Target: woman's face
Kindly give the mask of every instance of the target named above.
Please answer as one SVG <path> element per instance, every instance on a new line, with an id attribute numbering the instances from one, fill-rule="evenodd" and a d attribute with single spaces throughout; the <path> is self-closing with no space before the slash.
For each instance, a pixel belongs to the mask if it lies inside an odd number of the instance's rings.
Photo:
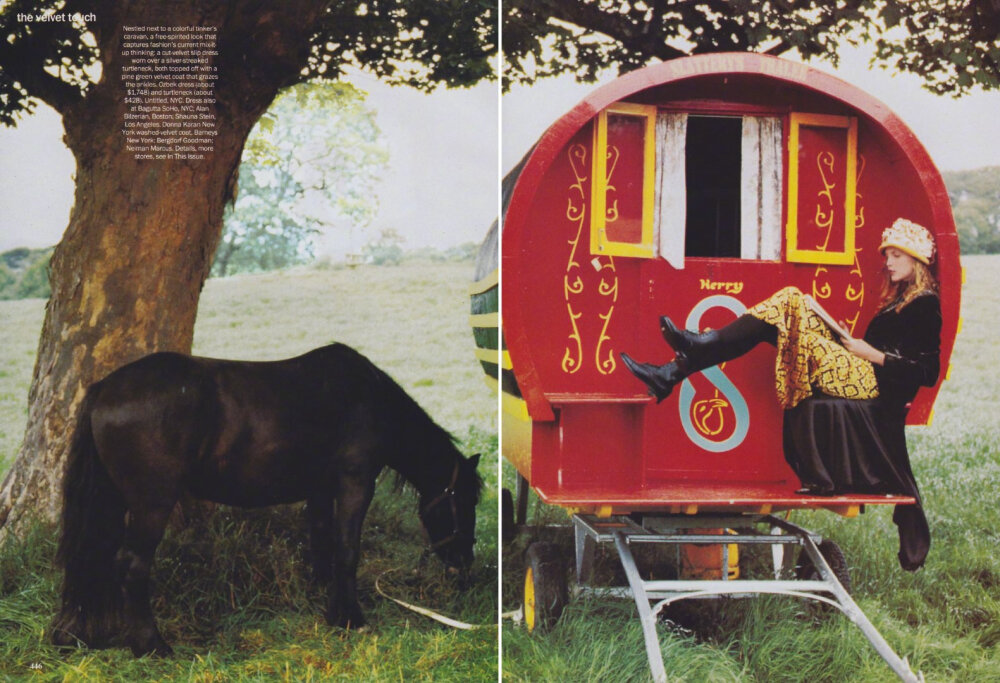
<path id="1" fill-rule="evenodd" d="M 892 283 L 908 281 L 912 281 L 914 277 L 916 260 L 908 254 L 894 247 L 889 247 L 884 250 L 885 266 Z"/>

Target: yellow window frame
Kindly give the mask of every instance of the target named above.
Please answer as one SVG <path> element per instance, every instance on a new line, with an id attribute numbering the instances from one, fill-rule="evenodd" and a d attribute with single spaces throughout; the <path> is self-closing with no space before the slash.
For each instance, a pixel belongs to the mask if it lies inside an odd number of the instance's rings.
<path id="1" fill-rule="evenodd" d="M 789 121 L 788 152 L 788 207 L 786 231 L 787 244 L 786 251 L 786 260 L 790 262 L 836 265 L 853 265 L 855 250 L 857 163 L 857 118 L 851 117 L 815 114 L 791 113 Z M 840 251 L 831 251 L 797 248 L 798 238 L 799 162 L 799 131 L 802 126 L 839 128 L 847 130 L 844 208 L 844 249 Z"/>
<path id="2" fill-rule="evenodd" d="M 657 110 L 655 106 L 618 102 L 601 111 L 597 118 L 594 129 L 591 194 L 591 217 L 590 248 L 591 254 L 645 258 L 652 258 L 654 254 L 655 127 Z M 643 162 L 642 217 L 641 242 L 637 243 L 612 241 L 607 238 L 607 122 L 609 114 L 632 116 L 645 119 Z"/>

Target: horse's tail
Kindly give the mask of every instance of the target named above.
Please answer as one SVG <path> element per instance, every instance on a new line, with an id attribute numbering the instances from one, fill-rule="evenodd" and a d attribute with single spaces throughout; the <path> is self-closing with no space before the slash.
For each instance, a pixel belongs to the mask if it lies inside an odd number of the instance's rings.
<path id="1" fill-rule="evenodd" d="M 81 405 L 71 443 L 63 487 L 62 532 L 57 553 L 57 564 L 64 569 L 61 610 L 52 622 L 51 631 L 53 642 L 58 645 L 74 645 L 78 640 L 93 648 L 107 647 L 112 637 L 118 633 L 122 622 L 122 601 L 115 563 L 116 554 L 124 539 L 126 508 L 122 496 L 113 483 L 99 457 L 92 429 L 92 413 L 100 391 L 100 384 L 95 384 L 89 388 Z"/>

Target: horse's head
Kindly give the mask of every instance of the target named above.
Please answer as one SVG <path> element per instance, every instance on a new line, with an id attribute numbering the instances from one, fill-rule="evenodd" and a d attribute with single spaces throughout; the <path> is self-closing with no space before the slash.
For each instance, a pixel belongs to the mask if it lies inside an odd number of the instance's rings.
<path id="1" fill-rule="evenodd" d="M 431 548 L 451 570 L 467 570 L 473 561 L 473 547 L 475 539 L 475 510 L 483 483 L 476 470 L 481 455 L 477 454 L 467 459 L 459 457 L 456 462 L 449 482 L 442 491 L 429 491 L 421 496 L 420 516 L 431 542 Z"/>

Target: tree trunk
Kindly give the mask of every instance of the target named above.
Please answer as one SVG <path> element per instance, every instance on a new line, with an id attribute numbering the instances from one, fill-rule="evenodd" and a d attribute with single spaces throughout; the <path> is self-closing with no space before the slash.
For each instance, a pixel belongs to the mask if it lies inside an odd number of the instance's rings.
<path id="1" fill-rule="evenodd" d="M 115 368 L 156 350 L 190 351 L 199 297 L 221 234 L 224 206 L 235 195 L 235 178 L 243 146 L 252 127 L 282 87 L 296 81 L 308 55 L 310 30 L 325 3 L 302 0 L 266 10 L 256 3 L 192 0 L 166 3 L 150 0 L 130 3 L 100 37 L 103 77 L 83 98 L 61 110 L 68 145 L 76 157 L 76 190 L 69 225 L 51 260 L 51 289 L 30 391 L 28 424 L 23 445 L 0 490 L 0 539 L 17 531 L 32 514 L 54 521 L 60 512 L 62 475 L 79 404 L 87 387 Z M 121 133 L 125 106 L 121 75 L 120 37 L 122 26 L 218 26 L 217 137 L 214 152 L 201 160 L 135 160 Z"/>

